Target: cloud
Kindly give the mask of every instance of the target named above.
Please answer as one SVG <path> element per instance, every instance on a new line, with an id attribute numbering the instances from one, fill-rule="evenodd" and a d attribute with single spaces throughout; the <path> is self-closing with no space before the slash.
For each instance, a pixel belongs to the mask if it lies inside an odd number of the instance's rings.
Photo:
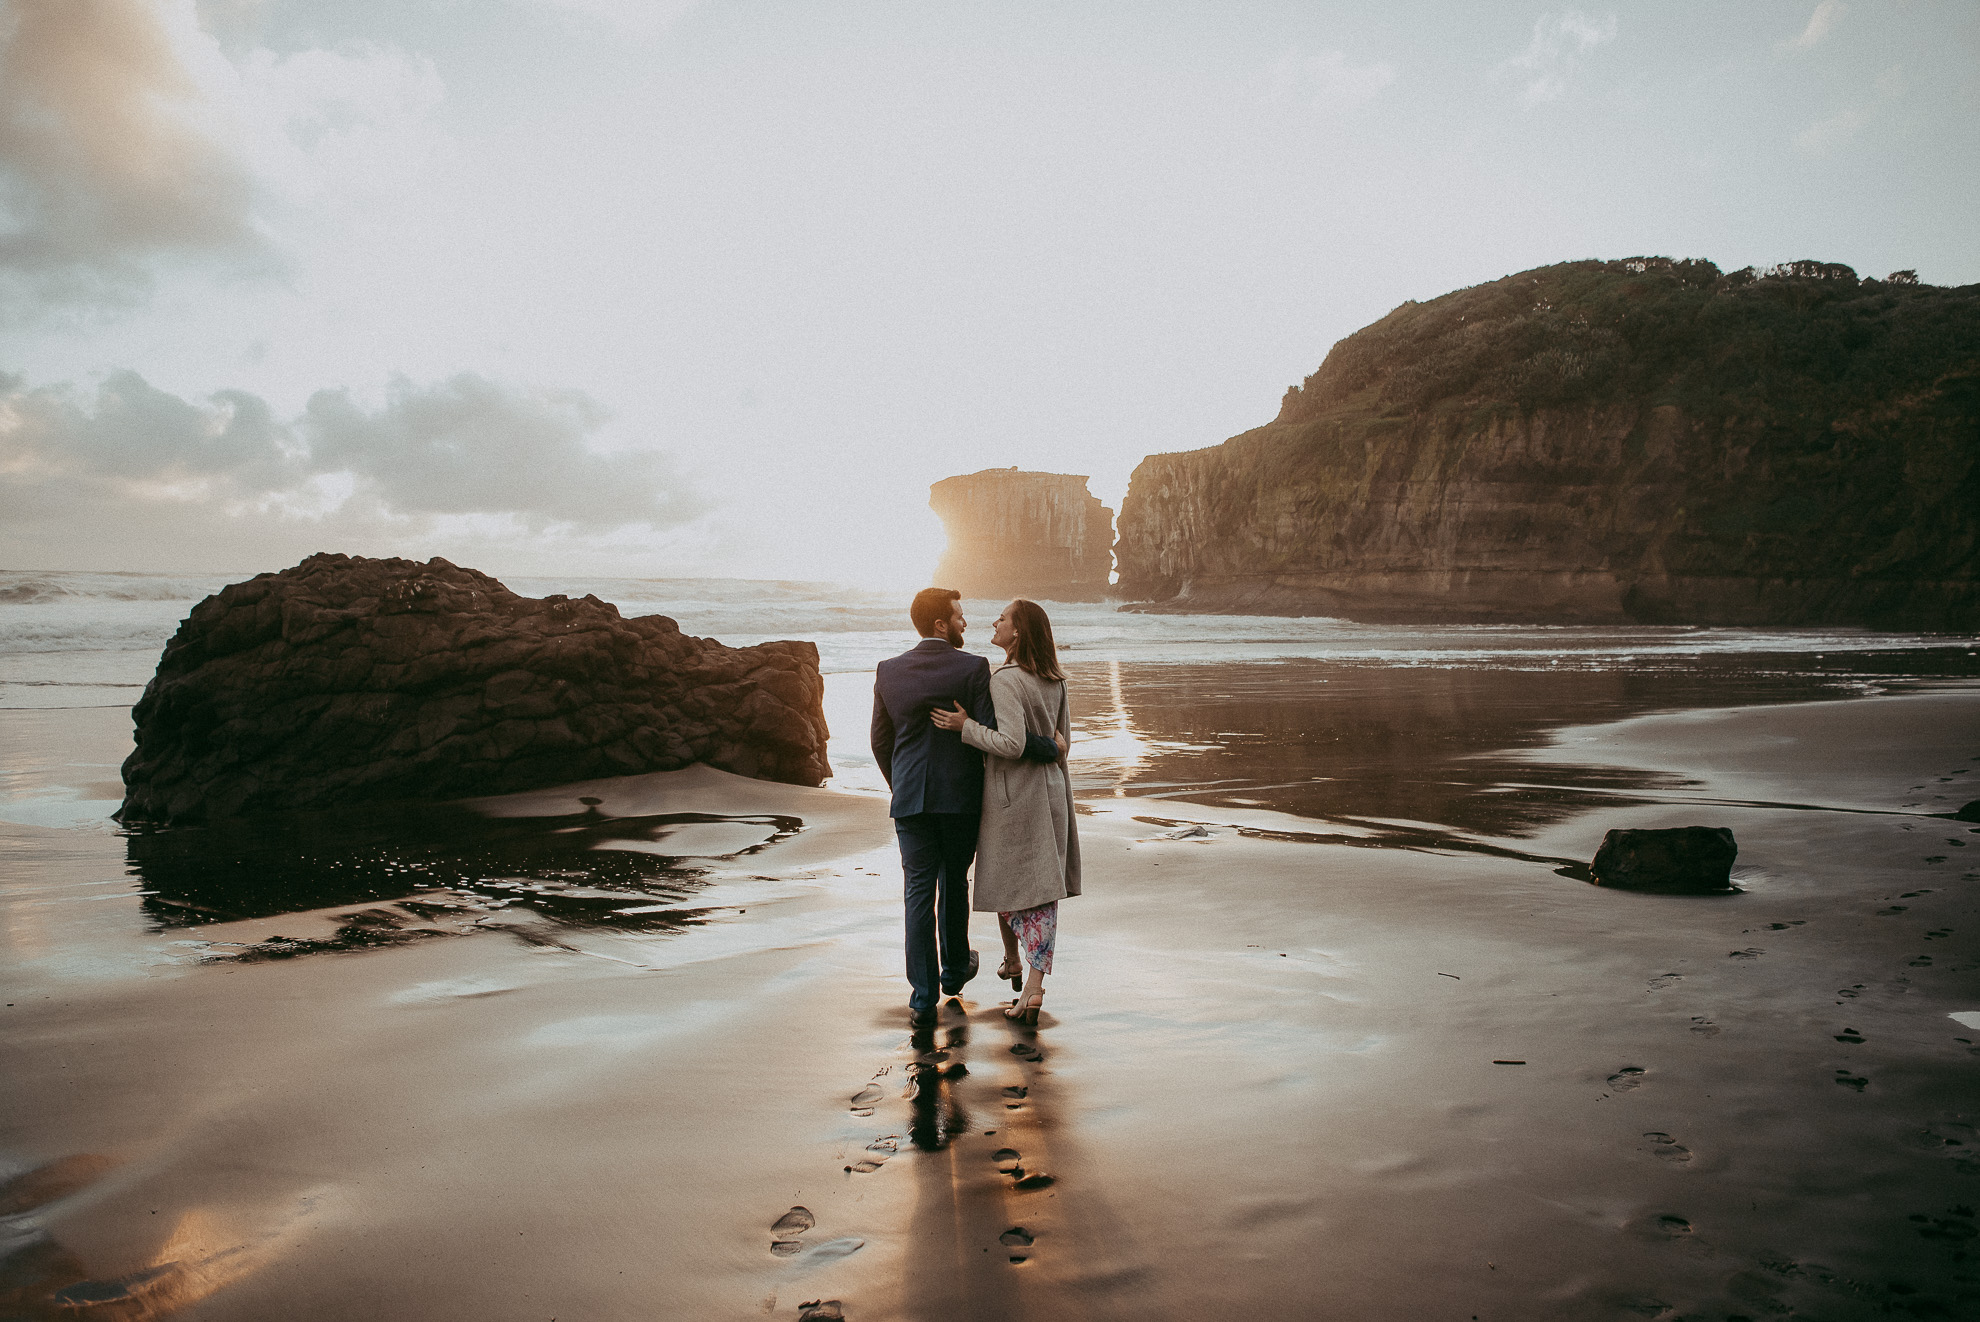
<path id="1" fill-rule="evenodd" d="M 78 563 L 116 553 L 133 529 L 150 529 L 183 554 L 260 537 L 333 544 L 342 539 L 450 535 L 616 539 L 684 524 L 704 508 L 662 455 L 647 450 L 600 454 L 588 442 L 606 418 L 599 404 L 578 392 L 520 391 L 468 373 L 423 388 L 401 378 L 390 383 L 382 407 L 367 410 L 346 391 L 319 391 L 296 420 L 285 422 L 257 395 L 225 390 L 196 403 L 158 389 L 133 372 L 120 370 L 89 393 L 70 386 L 29 387 L 21 378 L 0 374 L 0 552 L 17 562 Z"/>
<path id="2" fill-rule="evenodd" d="M 666 31 L 691 12 L 701 7 L 703 0 L 539 0 L 550 7 L 579 13 L 639 35 L 650 36 Z"/>
<path id="3" fill-rule="evenodd" d="M 1502 62 L 1494 72 L 1498 76 L 1517 76 L 1523 83 L 1522 98 L 1530 103 L 1557 100 L 1566 93 L 1570 78 L 1588 52 L 1617 38 L 1619 24 L 1613 12 L 1599 20 L 1578 10 L 1569 9 L 1557 14 L 1543 14 L 1536 21 L 1526 50 Z"/>
<path id="4" fill-rule="evenodd" d="M 162 262 L 197 260 L 251 273 L 274 273 L 287 265 L 280 223 L 320 204 L 321 197 L 400 187 L 431 174 L 434 150 L 428 119 L 445 92 L 430 63 L 374 44 L 282 56 L 254 47 L 230 55 L 200 24 L 201 10 L 190 0 L 12 0 L 0 13 L 0 297 L 12 295 L 15 319 L 65 306 L 130 301 L 146 291 Z"/>
<path id="5" fill-rule="evenodd" d="M 1801 33 L 1782 44 L 1797 49 L 1808 49 L 1822 42 L 1846 12 L 1847 7 L 1842 0 L 1822 0 L 1814 9 Z"/>
<path id="6" fill-rule="evenodd" d="M 159 6 L 140 0 L 13 0 L 0 33 L 0 268 L 47 274 L 81 270 L 128 283 L 139 260 L 163 251 L 257 255 L 266 243 L 251 219 L 252 180 L 204 120 L 204 97 Z"/>
<path id="7" fill-rule="evenodd" d="M 1907 91 L 1907 81 L 1901 66 L 1891 66 L 1880 73 L 1874 81 L 1874 97 L 1853 103 L 1805 128 L 1792 139 L 1795 149 L 1805 155 L 1822 156 L 1848 143 L 1875 120 L 1879 104 L 1903 97 Z"/>
<path id="8" fill-rule="evenodd" d="M 1796 149 L 1806 155 L 1820 156 L 1847 142 L 1869 123 L 1871 116 L 1869 109 L 1859 106 L 1852 106 L 1813 124 L 1796 134 L 1793 140 Z"/>
<path id="9" fill-rule="evenodd" d="M 669 492 L 669 479 L 660 457 L 649 450 L 598 455 L 586 446 L 585 437 L 607 419 L 603 409 L 587 395 L 573 391 L 518 394 L 474 374 L 462 374 L 423 389 L 400 377 L 390 385 L 383 409 L 368 413 L 343 390 L 314 394 L 297 424 L 317 472 L 346 472 L 357 478 L 356 497 L 374 499 L 383 508 L 450 514 L 499 513 L 515 515 L 535 527 L 560 522 L 597 530 L 640 521 L 657 526 L 680 522 L 699 510 L 695 502 Z"/>
<path id="10" fill-rule="evenodd" d="M 1353 67 L 1343 52 L 1332 49 L 1312 56 L 1296 49 L 1287 52 L 1270 68 L 1269 81 L 1272 96 L 1278 100 L 1307 102 L 1317 109 L 1353 107 L 1369 101 L 1396 80 L 1396 69 L 1386 62 Z"/>

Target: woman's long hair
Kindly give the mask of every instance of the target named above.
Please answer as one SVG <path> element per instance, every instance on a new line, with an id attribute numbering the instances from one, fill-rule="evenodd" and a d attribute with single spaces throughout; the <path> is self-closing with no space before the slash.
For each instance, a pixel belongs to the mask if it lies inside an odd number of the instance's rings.
<path id="1" fill-rule="evenodd" d="M 1016 636 L 1009 653 L 1010 662 L 1031 673 L 1041 680 L 1062 681 L 1064 677 L 1058 663 L 1056 646 L 1048 616 L 1038 604 L 1027 599 L 1016 599 L 1011 602 L 1008 611 Z"/>

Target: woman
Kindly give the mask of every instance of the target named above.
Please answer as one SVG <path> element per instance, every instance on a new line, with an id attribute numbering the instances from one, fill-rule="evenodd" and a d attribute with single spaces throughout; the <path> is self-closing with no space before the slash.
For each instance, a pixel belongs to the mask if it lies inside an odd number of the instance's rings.
<path id="1" fill-rule="evenodd" d="M 968 718 L 962 707 L 930 713 L 937 727 L 959 731 L 964 742 L 986 753 L 984 803 L 976 857 L 973 910 L 997 912 L 1006 955 L 998 973 L 1017 989 L 1019 972 L 1028 969 L 1019 996 L 1004 1012 L 1007 1017 L 1034 1026 L 1043 1002 L 1043 977 L 1051 971 L 1059 899 L 1080 893 L 1080 862 L 1070 786 L 1063 763 L 1022 762 L 1026 733 L 1070 738 L 1069 708 L 1049 619 L 1035 602 L 1018 598 L 1007 606 L 993 627 L 992 642 L 1005 650 L 1006 663 L 992 674 L 990 686 L 997 727 L 994 731 Z"/>

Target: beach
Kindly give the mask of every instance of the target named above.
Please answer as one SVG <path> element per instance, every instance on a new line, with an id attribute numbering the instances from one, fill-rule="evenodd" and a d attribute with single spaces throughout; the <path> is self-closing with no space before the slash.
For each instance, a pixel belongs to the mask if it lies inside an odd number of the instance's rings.
<path id="1" fill-rule="evenodd" d="M 1 713 L 6 1029 L 0 1079 L 0 1316 L 206 1319 L 786 1317 L 1510 1319 L 1961 1316 L 1980 1301 L 1976 1092 L 1980 999 L 1974 824 L 1951 820 L 1980 776 L 1980 700 L 1969 638 L 1487 630 L 1361 632 L 1302 621 L 1121 622 L 1066 612 L 1086 893 L 1064 907 L 1059 962 L 1035 1033 L 1002 1020 L 989 917 L 972 929 L 987 968 L 931 1031 L 909 1032 L 900 964 L 899 863 L 862 735 L 872 654 L 906 642 L 855 602 L 851 629 L 821 632 L 836 778 L 815 791 L 697 769 L 512 795 L 439 819 L 274 824 L 190 834 L 163 852 L 105 823 L 129 729 L 123 705 L 28 705 L 59 683 L 130 684 L 128 663 L 19 650 L 0 675 L 31 695 Z M 1730 896 L 1657 896 L 1592 886 L 1572 875 L 1612 827 L 1726 825 L 1741 849 Z"/>

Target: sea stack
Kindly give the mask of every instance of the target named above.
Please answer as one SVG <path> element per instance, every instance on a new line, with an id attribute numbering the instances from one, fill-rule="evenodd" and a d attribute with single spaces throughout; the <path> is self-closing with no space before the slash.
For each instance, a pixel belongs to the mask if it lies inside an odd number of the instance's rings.
<path id="1" fill-rule="evenodd" d="M 1113 512 L 1087 491 L 1087 476 L 1023 471 L 1012 467 L 947 478 L 930 487 L 930 507 L 943 519 L 949 542 L 933 581 L 974 598 L 1025 597 L 1065 601 L 1095 601 L 1108 594 L 1112 566 Z"/>
<path id="2" fill-rule="evenodd" d="M 706 763 L 744 776 L 814 786 L 829 775 L 822 684 L 814 644 L 787 640 L 739 648 L 683 634 L 667 616 L 622 618 L 616 607 L 593 597 L 526 599 L 486 574 L 447 563 L 317 554 L 289 569 L 232 585 L 196 605 L 164 650 L 157 672 L 133 710 L 136 748 L 122 767 L 126 796 L 118 817 L 127 824 L 173 824 L 387 801 L 442 801 Z"/>
<path id="3" fill-rule="evenodd" d="M 1206 450 L 1150 456 L 1136 469 L 1120 515 L 1119 595 L 1161 610 L 1327 615 L 1366 621 L 1814 625 L 1965 632 L 1980 627 L 1980 288 L 1921 285 L 1910 271 L 1864 280 L 1844 265 L 1810 261 L 1724 274 L 1710 262 L 1636 258 L 1551 265 L 1400 308 L 1336 344 L 1317 371 L 1286 393 L 1276 420 Z"/>

